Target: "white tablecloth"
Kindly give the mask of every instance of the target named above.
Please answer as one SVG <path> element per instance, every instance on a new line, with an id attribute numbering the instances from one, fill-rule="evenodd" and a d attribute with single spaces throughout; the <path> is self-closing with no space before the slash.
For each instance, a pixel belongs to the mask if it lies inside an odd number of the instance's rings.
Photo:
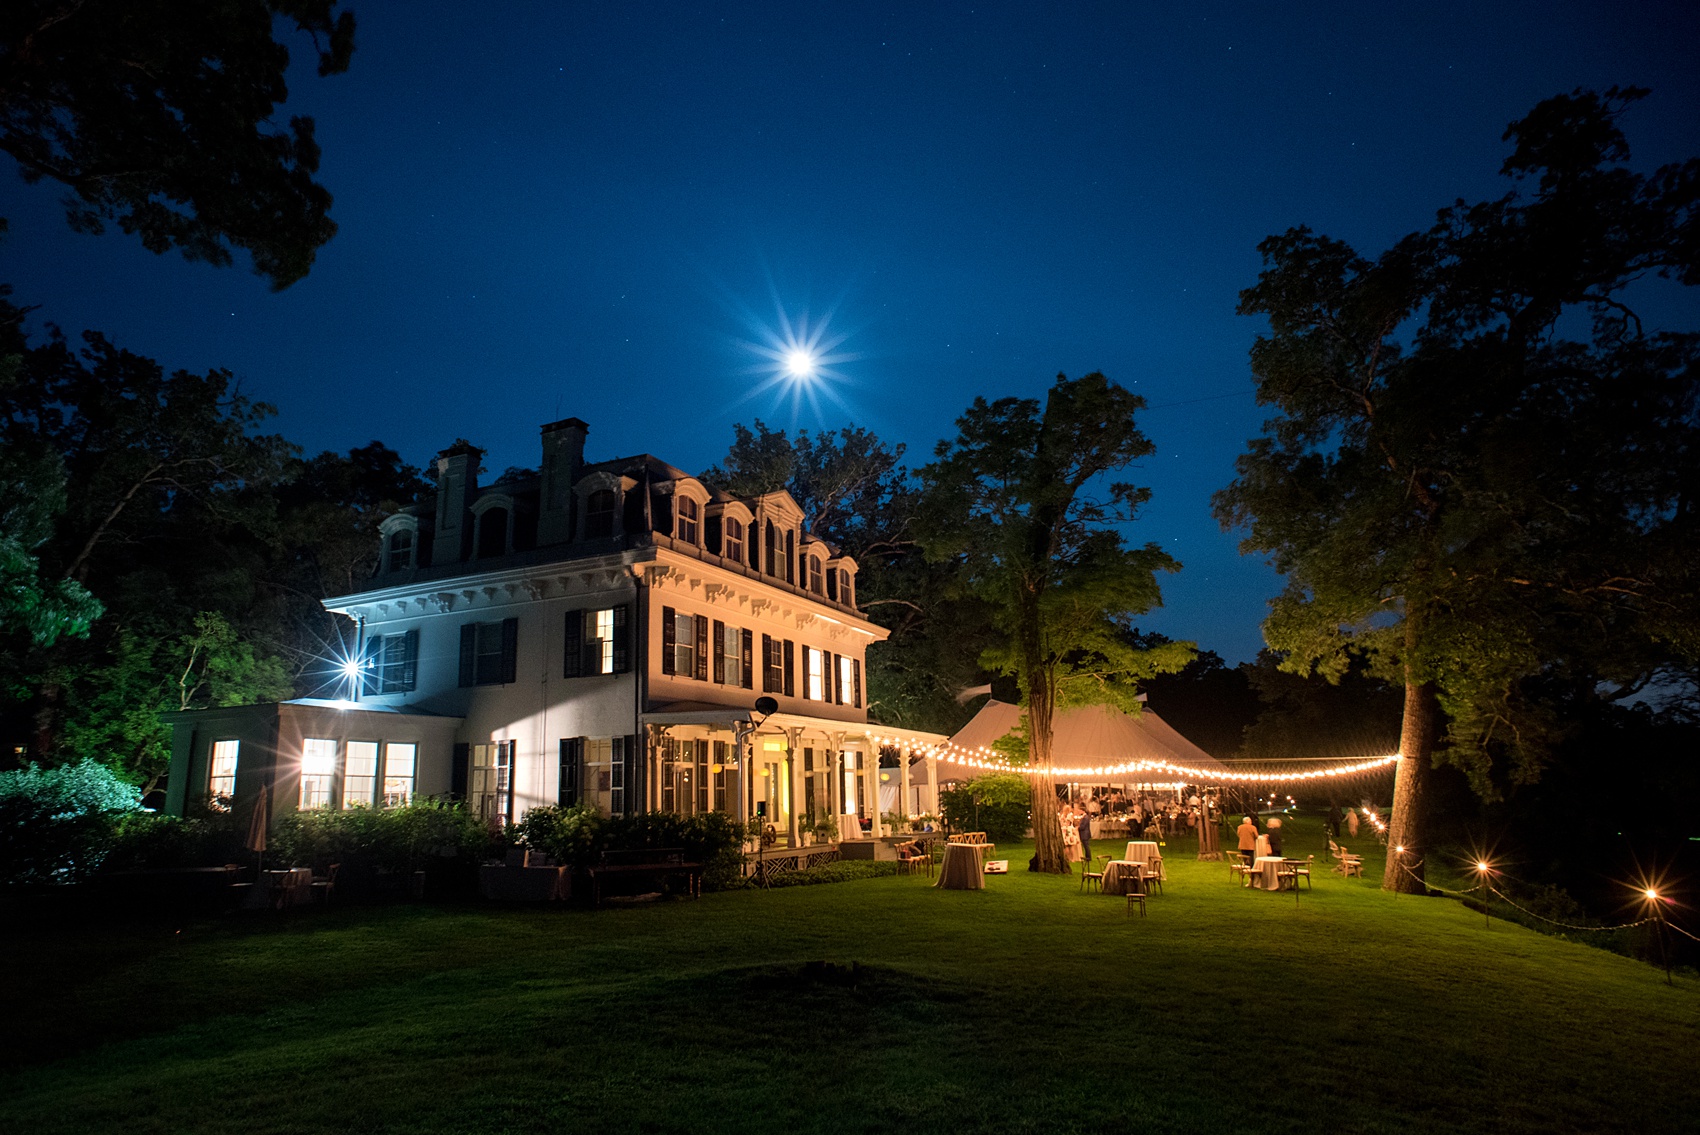
<path id="1" fill-rule="evenodd" d="M 1144 888 L 1141 873 L 1144 861 L 1110 860 L 1104 866 L 1101 890 L 1104 894 L 1123 895 L 1130 893 L 1142 893 Z"/>
<path id="2" fill-rule="evenodd" d="M 1279 884 L 1279 871 L 1284 862 L 1283 857 L 1263 855 L 1257 858 L 1254 863 L 1254 871 L 1249 877 L 1252 886 L 1271 891 L 1276 890 Z"/>
<path id="3" fill-rule="evenodd" d="M 857 816 L 848 814 L 838 816 L 839 837 L 841 841 L 852 840 L 858 840 L 864 838 L 860 822 Z"/>
<path id="4" fill-rule="evenodd" d="M 1158 843 L 1151 841 L 1131 841 L 1127 843 L 1124 860 L 1146 863 L 1155 870 L 1159 878 L 1166 880 L 1161 852 Z"/>
<path id="5" fill-rule="evenodd" d="M 985 885 L 983 873 L 984 857 L 989 849 L 985 844 L 948 843 L 934 886 L 944 889 L 983 889 Z"/>

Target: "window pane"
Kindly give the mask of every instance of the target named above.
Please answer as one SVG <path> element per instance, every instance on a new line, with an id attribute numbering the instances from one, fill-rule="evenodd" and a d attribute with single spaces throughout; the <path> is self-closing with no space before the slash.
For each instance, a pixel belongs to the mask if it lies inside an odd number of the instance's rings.
<path id="1" fill-rule="evenodd" d="M 838 663 L 839 700 L 840 704 L 851 705 L 854 701 L 854 696 L 851 667 L 848 660 L 841 658 Z"/>
<path id="2" fill-rule="evenodd" d="M 725 663 L 726 685 L 739 686 L 743 685 L 742 660 L 742 638 L 740 628 L 733 626 L 725 626 L 723 630 L 722 647 Z"/>
<path id="3" fill-rule="evenodd" d="M 611 608 L 596 611 L 594 621 L 595 637 L 598 641 L 598 648 L 595 655 L 597 668 L 596 673 L 609 674 L 614 673 L 614 613 Z"/>
<path id="4" fill-rule="evenodd" d="M 732 559 L 741 563 L 744 557 L 743 527 L 740 521 L 729 517 L 724 521 L 725 531 L 723 553 L 726 558 Z"/>
<path id="5" fill-rule="evenodd" d="M 235 781 L 239 744 L 238 740 L 222 740 L 212 743 L 209 772 L 209 806 L 216 811 L 228 811 L 234 794 Z"/>
<path id="6" fill-rule="evenodd" d="M 812 700 L 825 700 L 824 667 L 824 656 L 822 651 L 805 647 L 805 660 L 807 669 L 808 697 Z"/>
<path id="7" fill-rule="evenodd" d="M 685 677 L 695 676 L 695 645 L 696 641 L 695 616 L 680 614 L 675 614 L 675 675 Z"/>
<path id="8" fill-rule="evenodd" d="M 407 805 L 411 799 L 414 790 L 416 746 L 410 743 L 390 743 L 385 747 L 384 784 L 382 805 L 387 808 Z"/>
<path id="9" fill-rule="evenodd" d="M 299 810 L 327 809 L 331 803 L 331 795 L 337 760 L 337 744 L 336 740 L 307 738 L 303 742 L 299 799 L 298 806 Z"/>
<path id="10" fill-rule="evenodd" d="M 374 802 L 377 772 L 378 746 L 376 742 L 360 741 L 351 741 L 347 743 L 343 797 L 343 807 L 364 806 L 370 807 Z"/>

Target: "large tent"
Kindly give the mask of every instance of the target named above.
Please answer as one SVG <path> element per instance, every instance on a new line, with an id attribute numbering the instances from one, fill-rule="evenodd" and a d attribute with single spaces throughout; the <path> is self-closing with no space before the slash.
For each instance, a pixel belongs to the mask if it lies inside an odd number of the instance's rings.
<path id="1" fill-rule="evenodd" d="M 1162 762 L 1225 774 L 1226 766 L 1181 735 L 1148 707 L 1135 717 L 1110 706 L 1098 705 L 1059 710 L 1053 720 L 1053 763 L 1060 767 L 1095 767 L 1141 761 Z M 949 741 L 950 748 L 973 753 L 985 750 L 1018 727 L 1023 711 L 1020 706 L 992 699 Z M 1157 773 L 1149 777 L 1117 772 L 1097 779 L 1107 783 L 1131 783 L 1148 779 L 1173 779 L 1171 774 Z"/>

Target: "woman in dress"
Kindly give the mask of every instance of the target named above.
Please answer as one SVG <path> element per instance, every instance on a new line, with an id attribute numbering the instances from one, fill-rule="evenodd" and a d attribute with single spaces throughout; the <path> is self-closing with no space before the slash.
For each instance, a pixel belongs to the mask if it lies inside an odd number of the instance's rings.
<path id="1" fill-rule="evenodd" d="M 1075 817 L 1071 809 L 1065 809 L 1059 816 L 1063 837 L 1065 861 L 1070 863 L 1081 862 L 1083 858 Z"/>

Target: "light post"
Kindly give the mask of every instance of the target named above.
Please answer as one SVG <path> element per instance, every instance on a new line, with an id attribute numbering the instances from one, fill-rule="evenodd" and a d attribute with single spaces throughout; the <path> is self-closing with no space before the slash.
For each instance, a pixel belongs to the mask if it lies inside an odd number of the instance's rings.
<path id="1" fill-rule="evenodd" d="M 1480 878 L 1483 889 L 1484 930 L 1491 929 L 1491 922 L 1487 898 L 1491 868 L 1490 864 L 1484 860 L 1478 860 L 1475 865 Z"/>

